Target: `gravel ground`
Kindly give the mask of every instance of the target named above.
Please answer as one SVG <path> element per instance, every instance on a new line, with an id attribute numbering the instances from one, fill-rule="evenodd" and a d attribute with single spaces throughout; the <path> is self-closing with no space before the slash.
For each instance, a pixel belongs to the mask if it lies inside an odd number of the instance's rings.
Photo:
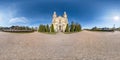
<path id="1" fill-rule="evenodd" d="M 36 32 L 32 33 L 22 33 L 24 34 L 18 33 L 12 33 L 0 32 L 0 60 L 120 60 L 120 32 L 98 32 L 82 31 L 82 32 L 70 34 L 56 33 L 58 34 L 45 34 Z"/>

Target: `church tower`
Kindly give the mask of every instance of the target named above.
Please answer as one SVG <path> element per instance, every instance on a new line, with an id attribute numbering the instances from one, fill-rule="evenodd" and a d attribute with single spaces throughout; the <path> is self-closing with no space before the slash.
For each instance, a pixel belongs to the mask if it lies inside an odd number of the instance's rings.
<path id="1" fill-rule="evenodd" d="M 56 12 L 54 12 L 53 17 L 54 18 L 58 17 L 57 16 Z"/>
<path id="2" fill-rule="evenodd" d="M 63 16 L 64 18 L 66 23 L 68 23 L 68 20 L 66 12 L 65 11 Z"/>
<path id="3" fill-rule="evenodd" d="M 65 11 L 63 17 L 66 18 L 67 18 L 67 15 Z"/>
<path id="4" fill-rule="evenodd" d="M 52 23 L 55 22 L 55 19 L 57 16 L 56 12 L 54 12 L 53 17 Z"/>

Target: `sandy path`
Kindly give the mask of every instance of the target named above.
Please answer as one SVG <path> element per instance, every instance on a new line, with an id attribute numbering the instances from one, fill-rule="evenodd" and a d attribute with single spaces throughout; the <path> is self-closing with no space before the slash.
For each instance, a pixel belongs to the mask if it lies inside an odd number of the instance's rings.
<path id="1" fill-rule="evenodd" d="M 23 34 L 11 33 L 0 32 L 0 60 L 120 60 L 120 32 L 98 32 L 82 31 L 82 32 L 70 34 L 67 34 L 59 33 L 55 35 L 46 34 L 34 32 L 34 33 Z"/>

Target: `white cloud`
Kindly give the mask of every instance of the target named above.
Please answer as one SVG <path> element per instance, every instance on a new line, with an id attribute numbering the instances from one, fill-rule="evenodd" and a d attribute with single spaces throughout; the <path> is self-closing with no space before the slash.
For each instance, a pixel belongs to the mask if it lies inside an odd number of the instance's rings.
<path id="1" fill-rule="evenodd" d="M 29 21 L 27 18 L 23 17 L 14 17 L 16 18 L 11 18 L 9 21 L 9 23 L 28 23 Z"/>
<path id="2" fill-rule="evenodd" d="M 5 26 L 6 27 L 14 25 L 19 25 L 23 26 L 26 25 L 24 26 L 30 25 L 30 21 L 25 17 L 14 17 L 17 16 L 18 12 L 17 14 L 17 8 L 14 4 L 14 6 L 10 6 L 3 9 L 0 9 L 0 26 Z"/>

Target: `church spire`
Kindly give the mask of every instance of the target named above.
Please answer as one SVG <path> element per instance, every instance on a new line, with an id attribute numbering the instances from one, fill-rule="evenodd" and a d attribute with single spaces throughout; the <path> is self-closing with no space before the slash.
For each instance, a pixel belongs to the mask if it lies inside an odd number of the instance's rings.
<path id="1" fill-rule="evenodd" d="M 56 12 L 54 10 L 54 14 L 56 14 Z"/>
<path id="2" fill-rule="evenodd" d="M 64 14 L 66 14 L 66 12 L 64 10 Z"/>
<path id="3" fill-rule="evenodd" d="M 57 16 L 56 12 L 54 10 L 53 18 L 56 18 Z"/>
<path id="4" fill-rule="evenodd" d="M 66 18 L 67 18 L 67 15 L 65 11 L 63 16 Z"/>

